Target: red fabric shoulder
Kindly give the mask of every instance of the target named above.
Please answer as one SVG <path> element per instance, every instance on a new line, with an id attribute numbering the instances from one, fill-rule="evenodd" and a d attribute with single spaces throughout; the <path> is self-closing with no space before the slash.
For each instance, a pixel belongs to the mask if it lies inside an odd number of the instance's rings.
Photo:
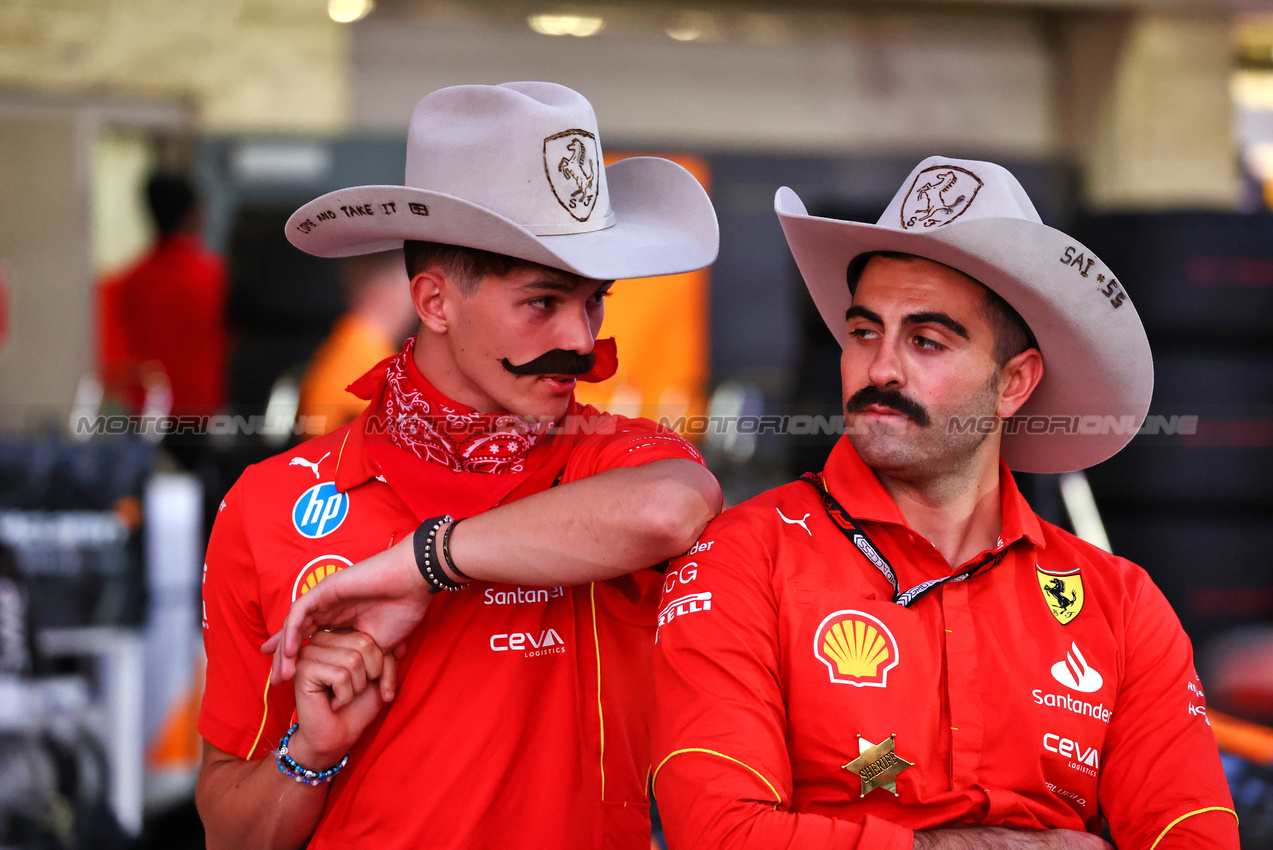
<path id="1" fill-rule="evenodd" d="M 686 459 L 705 465 L 701 455 L 694 446 L 670 429 L 644 418 L 632 418 L 600 411 L 589 404 L 578 408 L 565 426 L 578 429 L 578 435 L 566 472 L 566 480 L 575 480 L 612 469 L 634 467 L 665 459 Z"/>

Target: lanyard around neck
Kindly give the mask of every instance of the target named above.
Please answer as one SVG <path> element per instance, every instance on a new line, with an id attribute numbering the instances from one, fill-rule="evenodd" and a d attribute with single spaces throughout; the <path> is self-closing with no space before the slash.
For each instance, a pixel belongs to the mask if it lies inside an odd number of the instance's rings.
<path id="1" fill-rule="evenodd" d="M 893 588 L 892 602 L 908 608 L 933 589 L 948 582 L 964 581 L 980 570 L 987 562 L 973 563 L 959 572 L 941 578 L 929 580 L 902 592 L 895 570 L 887 559 L 868 538 L 864 531 L 829 491 L 822 477 L 815 473 L 807 472 L 799 478 L 814 487 L 821 497 L 825 511 L 833 522 L 849 540 L 885 578 Z M 1002 558 L 1006 550 L 1002 550 L 991 557 L 988 563 L 992 566 Z"/>

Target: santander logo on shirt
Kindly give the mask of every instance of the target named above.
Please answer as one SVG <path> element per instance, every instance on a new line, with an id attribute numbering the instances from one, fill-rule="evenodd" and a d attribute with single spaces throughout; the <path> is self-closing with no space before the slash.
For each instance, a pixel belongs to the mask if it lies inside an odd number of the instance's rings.
<path id="1" fill-rule="evenodd" d="M 1102 688 L 1104 681 L 1100 673 L 1089 665 L 1076 643 L 1072 643 L 1065 659 L 1052 665 L 1051 674 L 1055 680 L 1070 690 L 1082 693 L 1094 693 Z M 1113 711 L 1102 703 L 1094 703 L 1075 697 L 1068 693 L 1048 693 L 1036 688 L 1031 693 L 1035 704 L 1056 708 L 1092 718 L 1103 723 L 1108 723 Z"/>
<path id="2" fill-rule="evenodd" d="M 1084 693 L 1091 693 L 1100 689 L 1103 684 L 1103 678 L 1099 672 L 1089 666 L 1075 642 L 1072 642 L 1071 647 L 1064 661 L 1058 662 L 1052 666 L 1051 673 L 1055 680 L 1069 688 Z"/>

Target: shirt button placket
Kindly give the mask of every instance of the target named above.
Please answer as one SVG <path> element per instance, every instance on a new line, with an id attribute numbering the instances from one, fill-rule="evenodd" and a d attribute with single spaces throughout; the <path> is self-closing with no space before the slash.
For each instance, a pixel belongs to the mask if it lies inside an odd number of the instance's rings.
<path id="1" fill-rule="evenodd" d="M 969 598 L 967 581 L 946 583 L 939 591 L 945 616 L 945 666 L 951 729 L 951 771 L 952 787 L 956 789 L 973 787 L 978 784 L 977 773 L 980 762 L 983 734 L 983 713 L 980 698 L 978 647 Z"/>

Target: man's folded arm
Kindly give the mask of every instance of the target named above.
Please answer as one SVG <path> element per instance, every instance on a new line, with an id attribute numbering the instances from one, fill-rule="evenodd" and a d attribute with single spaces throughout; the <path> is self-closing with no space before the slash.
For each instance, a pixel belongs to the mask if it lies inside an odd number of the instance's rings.
<path id="1" fill-rule="evenodd" d="M 455 565 L 471 580 L 544 586 L 581 584 L 608 580 L 656 565 L 688 549 L 723 503 L 720 486 L 691 445 L 674 435 L 634 430 L 634 434 L 596 446 L 585 446 L 589 462 L 580 465 L 580 478 L 462 520 L 450 533 L 449 550 Z M 335 574 L 295 601 L 282 630 L 263 645 L 266 652 L 276 652 L 273 679 L 275 685 L 292 677 L 301 641 L 318 629 L 340 626 L 362 630 L 387 649 L 399 645 L 422 619 L 430 598 L 429 587 L 415 564 L 414 533 L 396 545 Z M 445 538 L 449 524 L 442 525 L 436 533 Z"/>
<path id="2" fill-rule="evenodd" d="M 207 847 L 212 850 L 252 847 L 264 850 L 297 850 L 304 847 L 320 819 L 330 786 L 313 787 L 295 782 L 278 772 L 274 758 L 267 757 L 246 761 L 205 741 L 203 759 L 196 791 L 196 803 L 205 828 Z"/>
<path id="3" fill-rule="evenodd" d="M 686 848 L 720 848 L 724 850 L 813 850 L 869 848 L 873 850 L 912 850 L 913 832 L 869 815 L 862 824 L 813 814 L 797 814 L 785 810 L 787 800 L 777 803 L 773 787 L 750 768 L 713 753 L 687 751 L 670 756 L 655 774 L 655 795 L 670 850 Z"/>
<path id="4" fill-rule="evenodd" d="M 1098 797 L 1117 847 L 1162 850 L 1236 850 L 1239 846 L 1236 818 L 1212 730 L 1206 719 L 1205 695 L 1194 670 L 1191 646 L 1174 613 L 1158 588 L 1146 578 L 1128 591 L 1137 596 L 1124 625 L 1125 668 L 1101 759 Z"/>
<path id="5" fill-rule="evenodd" d="M 250 513 L 248 488 L 241 478 L 226 495 L 215 521 L 205 560 L 203 587 L 204 639 L 208 661 L 206 686 L 199 718 L 199 731 L 205 742 L 195 796 L 209 849 L 257 847 L 267 850 L 293 850 L 304 846 L 319 820 L 329 786 L 313 787 L 296 783 L 278 771 L 276 759 L 269 757 L 293 709 L 289 701 L 275 692 L 270 702 L 263 702 L 262 693 L 269 671 L 269 661 L 256 649 L 266 631 L 258 596 L 258 576 L 245 529 L 245 519 Z"/>
<path id="6" fill-rule="evenodd" d="M 614 578 L 659 563 L 688 550 L 711 518 L 721 511 L 721 489 L 712 474 L 698 462 L 684 458 L 664 458 L 640 466 L 607 470 L 465 519 L 452 535 L 451 550 L 457 566 L 469 577 L 488 582 L 540 585 L 572 585 Z"/>

